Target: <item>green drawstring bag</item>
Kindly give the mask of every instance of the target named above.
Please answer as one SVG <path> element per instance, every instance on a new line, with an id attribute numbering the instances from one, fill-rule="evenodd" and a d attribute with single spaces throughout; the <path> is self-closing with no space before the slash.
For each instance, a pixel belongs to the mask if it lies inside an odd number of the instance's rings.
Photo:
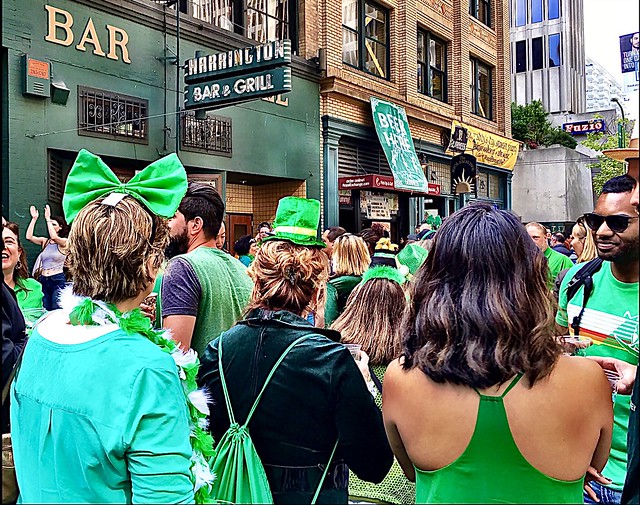
<path id="1" fill-rule="evenodd" d="M 250 410 L 245 422 L 242 426 L 235 420 L 222 367 L 222 337 L 220 337 L 218 347 L 218 364 L 221 382 L 230 421 L 230 426 L 218 443 L 212 467 L 212 471 L 216 477 L 213 483 L 212 496 L 220 503 L 251 504 L 273 504 L 273 498 L 263 465 L 256 451 L 248 430 L 248 425 L 261 397 L 277 368 L 294 346 L 306 339 L 308 335 L 299 338 L 290 344 L 277 361 L 267 377 L 263 386 Z M 338 444 L 337 440 L 325 469 L 312 501 L 312 505 L 315 504 Z"/>

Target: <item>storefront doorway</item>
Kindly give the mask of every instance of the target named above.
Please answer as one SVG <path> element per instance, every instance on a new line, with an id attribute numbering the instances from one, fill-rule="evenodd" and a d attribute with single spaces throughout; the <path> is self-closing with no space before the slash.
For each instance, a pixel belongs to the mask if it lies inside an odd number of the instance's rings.
<path id="1" fill-rule="evenodd" d="M 253 214 L 231 214 L 227 214 L 225 218 L 226 234 L 226 249 L 233 255 L 235 255 L 234 243 L 244 235 L 252 235 L 253 219 Z"/>

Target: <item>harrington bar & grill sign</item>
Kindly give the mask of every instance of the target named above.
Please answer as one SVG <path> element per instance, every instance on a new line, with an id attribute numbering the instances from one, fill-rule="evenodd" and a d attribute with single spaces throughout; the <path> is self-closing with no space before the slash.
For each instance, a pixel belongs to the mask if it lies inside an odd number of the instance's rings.
<path id="1" fill-rule="evenodd" d="M 289 40 L 271 42 L 258 46 L 254 46 L 203 56 L 197 56 L 186 62 L 185 89 L 185 109 L 211 108 L 285 93 L 291 90 L 291 70 L 288 66 L 291 61 L 291 44 Z"/>

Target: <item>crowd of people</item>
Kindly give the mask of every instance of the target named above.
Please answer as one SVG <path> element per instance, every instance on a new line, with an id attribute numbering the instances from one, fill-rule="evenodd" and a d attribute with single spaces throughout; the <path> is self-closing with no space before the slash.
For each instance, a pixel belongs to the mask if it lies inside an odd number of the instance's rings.
<path id="1" fill-rule="evenodd" d="M 240 490 L 229 496 L 230 480 L 247 469 L 220 470 L 219 441 L 249 433 L 274 503 L 638 503 L 637 405 L 639 240 L 638 205 L 638 150 L 636 138 L 631 148 L 607 153 L 628 163 L 629 173 L 607 181 L 593 211 L 579 218 L 568 236 L 550 233 L 541 223 L 521 223 L 514 214 L 477 201 L 436 223 L 423 223 L 398 246 L 379 224 L 355 234 L 333 226 L 319 236 L 320 202 L 291 196 L 280 199 L 273 223 L 263 223 L 234 243 L 235 257 L 225 250 L 224 201 L 212 186 L 189 181 L 176 154 L 158 160 L 123 185 L 100 158 L 82 149 L 68 177 L 63 202 L 64 218 L 44 209 L 48 237 L 34 236 L 39 211 L 33 206 L 26 238 L 41 247 L 35 270 L 29 271 L 18 225 L 3 221 L 3 391 L 3 457 L 10 436 L 20 503 L 173 503 L 244 502 Z"/>

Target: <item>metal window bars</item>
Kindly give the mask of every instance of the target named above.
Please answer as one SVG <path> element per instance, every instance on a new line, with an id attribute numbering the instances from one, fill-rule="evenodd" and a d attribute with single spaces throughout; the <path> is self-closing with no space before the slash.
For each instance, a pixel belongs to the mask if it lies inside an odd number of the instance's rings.
<path id="1" fill-rule="evenodd" d="M 225 117 L 212 115 L 208 115 L 203 119 L 196 118 L 194 113 L 190 112 L 183 112 L 182 117 L 181 140 L 182 148 L 190 149 L 229 156 L 232 154 L 232 119 Z"/>
<path id="2" fill-rule="evenodd" d="M 125 137 L 137 141 L 148 142 L 148 100 L 91 88 L 79 86 L 78 95 L 79 104 L 78 111 L 78 131 L 79 135 L 118 137 Z"/>

